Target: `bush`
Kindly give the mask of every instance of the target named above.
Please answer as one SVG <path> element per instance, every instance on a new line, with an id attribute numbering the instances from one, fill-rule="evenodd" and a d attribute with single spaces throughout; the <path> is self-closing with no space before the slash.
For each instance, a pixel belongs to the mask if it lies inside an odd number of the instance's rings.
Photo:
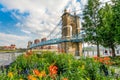
<path id="1" fill-rule="evenodd" d="M 114 77 L 108 76 L 106 76 L 103 71 L 102 73 L 100 70 L 101 63 L 97 62 L 92 58 L 86 58 L 86 59 L 81 57 L 79 60 L 76 59 L 71 55 L 63 53 L 64 54 L 57 54 L 54 52 L 44 52 L 41 54 L 36 54 L 31 52 L 29 53 L 23 54 L 18 57 L 13 63 L 9 65 L 9 68 L 5 69 L 2 74 L 1 72 L 0 78 L 3 80 L 20 80 L 18 79 L 25 80 L 58 80 L 109 80 L 113 78 Z"/>

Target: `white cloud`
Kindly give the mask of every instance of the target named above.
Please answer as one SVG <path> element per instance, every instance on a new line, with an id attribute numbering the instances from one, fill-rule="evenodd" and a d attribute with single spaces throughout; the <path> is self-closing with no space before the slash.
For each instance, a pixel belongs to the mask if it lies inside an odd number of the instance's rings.
<path id="1" fill-rule="evenodd" d="M 30 34 L 31 32 L 24 30 L 20 30 L 23 32 L 27 34 Z"/>
<path id="2" fill-rule="evenodd" d="M 82 3 L 77 2 L 77 0 L 0 0 L 0 3 L 5 6 L 5 9 L 3 10 L 7 10 L 9 11 L 13 10 L 17 10 L 18 12 L 22 14 L 27 12 L 28 13 L 30 14 L 26 17 L 25 17 L 21 15 L 19 15 L 14 12 L 12 12 L 12 15 L 17 18 L 20 22 L 19 22 L 15 25 L 20 28 L 22 32 L 27 33 L 28 36 L 31 37 L 32 37 L 32 39 L 45 37 L 54 29 L 61 18 L 61 17 L 63 13 L 64 8 L 67 6 L 68 10 L 71 9 L 71 11 L 75 8 L 77 10 L 81 9 L 81 4 L 83 5 L 87 3 L 85 2 L 88 0 L 81 0 L 81 2 Z M 77 13 L 81 13 L 81 11 L 77 11 Z M 57 28 L 56 33 L 60 30 L 58 29 Z M 26 43 L 27 42 L 26 40 L 28 39 L 25 39 Z M 11 41 L 6 41 L 9 42 Z M 22 45 L 21 43 L 20 45 Z"/>
<path id="3" fill-rule="evenodd" d="M 77 1 L 79 0 L 0 0 L 0 3 L 5 7 L 0 10 L 4 12 L 8 11 L 15 10 L 15 12 L 12 12 L 12 16 L 16 17 L 20 22 L 17 23 L 16 26 L 22 29 L 20 30 L 28 35 L 26 36 L 19 36 L 8 34 L 0 33 L 0 45 L 8 45 L 12 43 L 18 44 L 16 45 L 19 47 L 27 46 L 26 45 L 28 40 L 34 40 L 36 38 L 40 38 L 45 37 L 54 29 L 61 18 L 61 16 L 63 13 L 64 8 L 68 8 L 66 9 L 71 12 L 72 11 L 77 10 L 79 10 L 75 12 L 78 14 L 82 13 L 82 10 L 86 4 L 87 4 L 87 0 L 80 0 L 80 2 Z M 27 16 L 20 15 L 16 14 L 16 10 L 17 11 L 22 14 L 26 13 L 26 12 L 30 14 Z M 61 30 L 59 30 L 60 26 L 58 26 L 59 28 L 57 28 L 55 33 L 54 34 L 59 32 Z M 110 1 L 110 0 L 102 0 L 100 1 L 105 2 Z"/>
<path id="4" fill-rule="evenodd" d="M 25 19 L 22 18 L 21 20 L 21 16 L 18 15 L 14 13 L 13 14 L 16 18 L 22 21 L 22 28 L 26 28 L 26 26 L 28 30 L 33 31 L 39 30 L 41 33 L 41 31 L 43 32 L 52 30 L 52 28 L 54 28 L 56 24 L 56 22 L 60 19 L 62 10 L 63 10 L 65 5 L 66 5 L 69 0 L 63 1 L 65 0 L 55 0 L 49 1 L 51 0 L 47 1 L 49 0 L 20 0 L 22 1 L 16 0 L 0 0 L 3 5 L 5 5 L 8 10 L 12 10 L 14 9 L 19 10 L 20 13 L 28 12 L 31 14 Z M 45 22 L 44 24 L 40 23 L 44 21 Z"/>
<path id="5" fill-rule="evenodd" d="M 10 34 L 0 33 L 0 45 L 4 45 L 2 46 L 13 44 L 17 44 L 15 45 L 19 48 L 20 47 L 25 47 L 23 48 L 27 47 L 27 44 L 28 40 L 29 40 L 31 39 L 27 36 L 19 36 Z"/>
<path id="6" fill-rule="evenodd" d="M 20 20 L 21 20 L 21 23 L 18 24 L 22 24 L 18 26 L 21 27 L 24 31 L 26 28 L 28 32 L 29 31 L 36 33 L 36 31 L 38 31 L 42 33 L 42 32 L 46 32 L 46 35 L 50 34 L 49 33 L 55 26 L 60 19 L 62 14 L 62 12 L 64 9 L 64 8 L 66 5 L 70 0 L 65 0 L 67 1 L 61 0 L 51 0 L 53 1 L 49 0 L 19 0 L 21 1 L 17 0 L 0 0 L 0 1 L 8 10 L 12 10 L 14 9 L 19 11 L 20 13 L 29 12 L 30 15 L 29 16 L 25 18 L 21 18 L 21 16 L 14 13 L 14 12 L 12 13 L 14 17 L 15 17 Z M 45 23 L 42 23 L 43 22 Z"/>

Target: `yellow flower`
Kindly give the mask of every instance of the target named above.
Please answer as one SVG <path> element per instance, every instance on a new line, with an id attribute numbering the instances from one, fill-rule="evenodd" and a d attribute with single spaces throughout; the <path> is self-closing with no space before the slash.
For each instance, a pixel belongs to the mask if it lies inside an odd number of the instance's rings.
<path id="1" fill-rule="evenodd" d="M 41 71 L 39 75 L 39 77 L 45 77 L 46 76 L 46 72 L 45 71 Z"/>
<path id="2" fill-rule="evenodd" d="M 13 78 L 13 72 L 9 72 L 8 75 L 8 77 Z"/>
<path id="3" fill-rule="evenodd" d="M 23 80 L 21 77 L 19 80 Z"/>
<path id="4" fill-rule="evenodd" d="M 28 80 L 37 80 L 37 78 L 32 75 L 28 75 Z"/>
<path id="5" fill-rule="evenodd" d="M 83 64 L 81 68 L 84 69 L 85 69 L 85 66 Z"/>
<path id="6" fill-rule="evenodd" d="M 38 79 L 34 77 L 33 76 L 31 80 L 36 80 Z"/>

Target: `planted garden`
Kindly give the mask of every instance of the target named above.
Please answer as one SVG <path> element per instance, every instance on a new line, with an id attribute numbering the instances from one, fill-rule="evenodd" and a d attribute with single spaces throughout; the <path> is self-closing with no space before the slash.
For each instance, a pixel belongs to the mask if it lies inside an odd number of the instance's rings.
<path id="1" fill-rule="evenodd" d="M 57 54 L 54 52 L 42 52 L 42 54 L 37 54 L 33 52 L 29 52 L 19 56 L 17 59 L 6 68 L 2 70 L 1 69 L 0 78 L 2 80 L 116 80 L 114 79 L 119 80 L 120 78 L 120 77 L 116 77 L 113 69 L 110 68 L 110 65 L 111 67 L 113 63 L 111 59 L 112 58 L 107 57 L 101 58 L 97 57 L 91 58 L 86 58 L 82 57 L 78 60 L 73 57 L 72 55 L 63 53 L 61 54 Z"/>

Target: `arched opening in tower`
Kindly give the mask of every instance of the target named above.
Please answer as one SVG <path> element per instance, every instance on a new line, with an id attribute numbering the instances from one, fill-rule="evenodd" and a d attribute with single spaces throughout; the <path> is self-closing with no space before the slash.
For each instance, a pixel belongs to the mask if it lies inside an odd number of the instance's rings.
<path id="1" fill-rule="evenodd" d="M 72 26 L 70 26 L 70 37 L 72 37 Z"/>

